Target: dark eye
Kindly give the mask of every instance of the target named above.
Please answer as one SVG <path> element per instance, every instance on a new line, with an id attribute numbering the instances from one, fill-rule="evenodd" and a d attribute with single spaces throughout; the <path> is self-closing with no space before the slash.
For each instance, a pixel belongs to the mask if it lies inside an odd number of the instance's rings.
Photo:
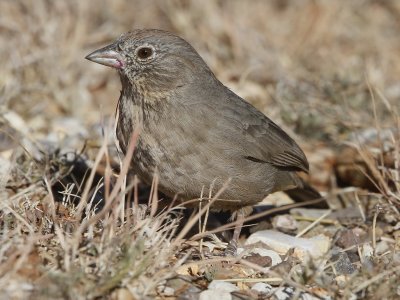
<path id="1" fill-rule="evenodd" d="M 137 57 L 142 60 L 148 59 L 148 58 L 152 57 L 154 52 L 153 48 L 149 47 L 145 46 L 147 47 L 144 47 L 138 48 L 137 53 Z"/>

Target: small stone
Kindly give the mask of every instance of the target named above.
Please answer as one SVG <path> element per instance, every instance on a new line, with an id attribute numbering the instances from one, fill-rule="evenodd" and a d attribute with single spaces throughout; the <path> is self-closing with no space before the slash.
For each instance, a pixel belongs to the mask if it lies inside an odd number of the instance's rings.
<path id="1" fill-rule="evenodd" d="M 290 210 L 291 214 L 304 217 L 307 218 L 317 219 L 325 214 L 330 210 L 326 209 L 320 209 L 302 208 L 295 208 Z"/>
<path id="2" fill-rule="evenodd" d="M 378 255 L 380 255 L 388 251 L 389 249 L 389 244 L 385 241 L 382 241 L 378 242 L 375 249 L 375 253 Z"/>
<path id="3" fill-rule="evenodd" d="M 245 259 L 250 262 L 254 264 L 258 265 L 262 267 L 271 267 L 272 265 L 272 260 L 270 257 L 266 256 L 262 256 L 258 254 L 251 254 L 247 256 L 246 255 Z"/>
<path id="4" fill-rule="evenodd" d="M 352 263 L 351 262 L 346 252 L 341 252 L 338 254 L 333 256 L 332 259 L 333 261 L 337 261 L 335 263 L 335 268 L 338 274 L 351 274 L 355 272 L 356 270 Z"/>
<path id="5" fill-rule="evenodd" d="M 361 250 L 361 254 L 364 260 L 366 259 L 368 260 L 372 259 L 372 258 L 374 254 L 374 250 L 370 244 L 371 243 L 367 243 L 363 245 Z"/>
<path id="6" fill-rule="evenodd" d="M 239 289 L 237 286 L 229 282 L 217 280 L 213 280 L 208 286 L 208 290 L 216 290 L 229 292 L 238 291 Z"/>
<path id="7" fill-rule="evenodd" d="M 271 264 L 267 265 L 271 267 L 281 263 L 283 261 L 282 260 L 279 254 L 276 252 L 272 250 L 262 248 L 256 247 L 258 248 L 251 249 L 249 253 L 250 255 L 245 257 L 248 261 L 250 256 L 251 258 L 252 256 L 251 254 L 255 254 L 260 256 L 263 257 L 268 257 L 270 263 Z"/>
<path id="8" fill-rule="evenodd" d="M 175 290 L 171 287 L 166 286 L 163 291 L 163 295 L 169 297 L 170 297 L 174 296 L 175 292 Z"/>
<path id="9" fill-rule="evenodd" d="M 251 235 L 247 240 L 245 244 L 248 245 L 256 243 L 261 242 L 265 244 L 270 248 L 280 254 L 286 254 L 289 249 L 294 248 L 293 256 L 303 260 L 310 255 L 313 258 L 320 258 L 328 251 L 330 244 L 329 238 L 323 235 L 319 235 L 309 239 L 303 238 L 299 238 L 275 231 L 271 230 L 265 230 L 263 231 L 259 231 Z"/>
<path id="10" fill-rule="evenodd" d="M 279 287 L 278 289 L 277 287 L 273 293 L 277 300 L 288 300 L 293 299 L 295 293 L 295 289 L 292 287 Z M 301 298 L 301 295 L 300 296 Z"/>
<path id="11" fill-rule="evenodd" d="M 292 299 L 293 295 L 293 291 L 286 290 L 286 288 L 282 287 L 281 288 L 277 288 L 274 292 L 274 296 L 275 296 L 277 300 L 287 300 Z"/>
<path id="12" fill-rule="evenodd" d="M 362 231 L 364 230 L 358 228 L 358 229 L 355 228 L 350 230 L 345 230 L 341 232 L 339 237 L 336 243 L 336 245 L 344 249 L 350 248 L 351 247 L 355 245 L 358 245 L 362 243 L 362 241 L 366 235 L 365 231 Z"/>
<path id="13" fill-rule="evenodd" d="M 362 220 L 362 215 L 360 211 L 357 207 L 347 207 L 349 208 L 341 209 L 337 210 L 331 213 L 329 217 L 330 218 L 339 220 L 339 222 L 345 222 L 343 223 L 353 222 L 356 220 Z"/>
<path id="14" fill-rule="evenodd" d="M 290 215 L 286 214 L 284 215 L 279 215 L 274 217 L 272 223 L 273 227 L 278 230 L 286 233 L 290 233 L 296 231 L 298 228 L 298 224 L 296 220 Z"/>
<path id="15" fill-rule="evenodd" d="M 199 298 L 199 300 L 209 300 L 213 299 L 224 300 L 232 300 L 232 297 L 230 293 L 225 291 L 220 290 L 216 290 L 212 289 L 214 290 L 206 290 L 200 293 Z"/>
<path id="16" fill-rule="evenodd" d="M 273 289 L 271 285 L 261 282 L 259 282 L 255 284 L 251 287 L 251 290 L 257 291 L 259 293 L 266 294 L 270 293 L 272 289 Z"/>

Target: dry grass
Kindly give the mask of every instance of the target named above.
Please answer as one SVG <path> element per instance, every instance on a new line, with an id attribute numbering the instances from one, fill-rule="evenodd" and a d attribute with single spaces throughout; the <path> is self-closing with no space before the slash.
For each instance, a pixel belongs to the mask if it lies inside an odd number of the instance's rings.
<path id="1" fill-rule="evenodd" d="M 375 186 L 373 193 L 352 188 L 348 194 L 337 186 L 334 171 L 314 172 L 324 167 L 313 164 L 311 182 L 316 182 L 335 199 L 339 197 L 363 210 L 367 224 L 359 223 L 370 235 L 375 250 L 377 241 L 387 240 L 390 246 L 387 254 L 374 254 L 369 263 L 357 265 L 358 271 L 343 282 L 333 281 L 334 267 L 321 268 L 305 264 L 285 277 L 284 283 L 317 294 L 312 288 L 319 286 L 333 297 L 395 298 L 399 279 L 400 133 L 399 105 L 400 101 L 400 71 L 399 48 L 400 7 L 398 1 L 361 0 L 351 1 L 143 1 L 87 1 L 5 0 L 0 2 L 0 190 L 0 288 L 3 298 L 124 298 L 127 294 L 138 299 L 157 296 L 157 286 L 174 275 L 174 270 L 185 261 L 186 246 L 172 241 L 178 223 L 173 211 L 155 212 L 154 202 L 146 209 L 127 207 L 124 198 L 135 188 L 128 182 L 126 188 L 123 179 L 127 164 L 121 163 L 122 176 L 116 176 L 111 170 L 118 159 L 109 130 L 120 88 L 117 76 L 110 70 L 85 61 L 86 54 L 132 28 L 160 28 L 172 31 L 186 38 L 199 52 L 222 81 L 292 133 L 305 149 L 311 161 L 321 161 L 322 150 L 328 149 L 338 155 L 338 146 L 346 143 L 353 145 L 365 168 L 360 172 L 368 175 Z M 64 193 L 60 194 L 51 187 L 71 170 L 63 163 L 70 154 L 79 152 L 92 171 L 102 169 L 99 176 L 83 172 L 63 187 Z M 91 204 L 103 197 L 106 204 L 99 215 Z M 211 271 L 207 267 L 202 276 L 208 278 Z M 64 198 L 62 203 L 53 200 L 58 197 Z M 261 278 L 263 269 L 254 278 Z M 97 191 L 88 189 L 98 185 Z"/>

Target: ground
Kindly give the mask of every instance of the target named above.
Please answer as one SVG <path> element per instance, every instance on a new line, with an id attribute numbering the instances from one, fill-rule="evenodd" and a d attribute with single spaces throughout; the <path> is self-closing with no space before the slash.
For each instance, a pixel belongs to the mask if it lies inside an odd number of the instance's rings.
<path id="1" fill-rule="evenodd" d="M 400 89 L 400 3 L 394 0 L 322 1 L 318 0 L 230 1 L 94 1 L 5 0 L 0 2 L 0 237 L 0 287 L 2 299 L 94 299 L 193 299 L 211 297 L 242 299 L 264 298 L 309 297 L 332 299 L 397 299 L 400 294 L 400 121 L 399 117 Z M 191 217 L 185 226 L 178 226 L 180 216 L 177 208 L 156 209 L 164 204 L 155 191 L 143 186 L 130 177 L 125 181 L 129 163 L 116 152 L 113 135 L 113 118 L 120 87 L 116 71 L 85 61 L 85 55 L 117 38 L 120 34 L 134 28 L 158 28 L 171 31 L 183 37 L 193 45 L 221 81 L 283 127 L 303 148 L 310 162 L 310 175 L 303 177 L 328 199 L 331 210 L 294 209 L 264 220 L 250 231 L 272 240 L 248 245 L 255 235 L 241 239 L 241 254 L 235 257 L 221 257 L 225 243 L 205 229 L 198 235 L 188 234 L 191 225 L 198 229 L 199 217 Z M 288 200 L 279 194 L 268 200 L 279 204 Z M 283 250 L 274 245 L 274 238 L 287 243 Z M 207 219 L 207 206 L 203 209 L 202 221 Z M 306 252 L 302 243 L 312 246 Z"/>

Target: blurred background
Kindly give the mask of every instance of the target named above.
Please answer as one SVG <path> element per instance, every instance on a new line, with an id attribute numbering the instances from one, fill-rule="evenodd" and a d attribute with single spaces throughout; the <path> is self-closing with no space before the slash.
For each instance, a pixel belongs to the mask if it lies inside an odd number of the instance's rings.
<path id="1" fill-rule="evenodd" d="M 291 133 L 307 152 L 313 168 L 317 168 L 319 163 L 329 163 L 334 155 L 331 150 L 357 132 L 368 130 L 373 126 L 375 113 L 382 128 L 393 126 L 392 112 L 399 107 L 400 90 L 399 77 L 400 73 L 399 50 L 400 5 L 399 1 L 359 0 L 350 1 L 286 0 L 264 1 L 150 1 L 98 0 L 94 1 L 2 0 L 0 6 L 0 98 L 1 124 L 7 131 L 60 147 L 81 148 L 84 142 L 96 148 L 100 141 L 102 127 L 114 112 L 120 89 L 119 78 L 114 70 L 84 60 L 86 54 L 118 38 L 120 34 L 135 28 L 158 28 L 168 30 L 181 36 L 194 46 L 222 82 L 266 114 Z M 330 172 L 316 171 L 322 187 L 329 183 Z"/>

